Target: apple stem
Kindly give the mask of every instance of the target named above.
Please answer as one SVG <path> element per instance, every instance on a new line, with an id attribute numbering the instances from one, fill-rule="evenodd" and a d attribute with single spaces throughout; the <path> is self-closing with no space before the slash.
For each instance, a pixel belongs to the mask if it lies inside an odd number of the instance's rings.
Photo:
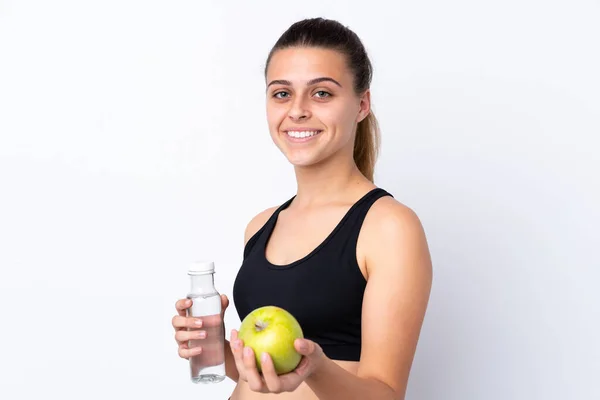
<path id="1" fill-rule="evenodd" d="M 262 322 L 257 322 L 255 323 L 255 327 L 256 331 L 260 332 L 266 328 L 268 324 L 264 322 L 260 321 Z"/>

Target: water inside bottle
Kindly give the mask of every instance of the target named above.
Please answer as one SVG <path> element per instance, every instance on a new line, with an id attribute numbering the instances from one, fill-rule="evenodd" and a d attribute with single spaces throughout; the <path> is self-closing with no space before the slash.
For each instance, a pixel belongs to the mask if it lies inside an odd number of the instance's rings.
<path id="1" fill-rule="evenodd" d="M 203 322 L 202 327 L 196 330 L 202 330 L 206 332 L 205 339 L 190 340 L 188 344 L 190 349 L 198 346 L 202 347 L 202 353 L 196 356 L 190 357 L 190 370 L 192 383 L 217 383 L 223 381 L 226 376 L 225 368 L 224 335 L 224 328 L 220 313 L 221 302 L 220 295 L 216 294 L 205 296 L 187 296 L 194 301 L 189 314 L 201 318 Z"/>

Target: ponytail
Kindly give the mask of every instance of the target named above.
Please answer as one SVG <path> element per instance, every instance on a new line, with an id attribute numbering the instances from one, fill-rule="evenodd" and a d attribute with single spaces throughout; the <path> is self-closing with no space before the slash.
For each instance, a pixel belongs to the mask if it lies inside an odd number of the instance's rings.
<path id="1" fill-rule="evenodd" d="M 358 124 L 354 146 L 354 159 L 357 166 L 363 175 L 372 182 L 374 182 L 374 173 L 376 160 L 379 152 L 380 138 L 380 133 L 378 123 L 375 116 L 372 112 Z"/>

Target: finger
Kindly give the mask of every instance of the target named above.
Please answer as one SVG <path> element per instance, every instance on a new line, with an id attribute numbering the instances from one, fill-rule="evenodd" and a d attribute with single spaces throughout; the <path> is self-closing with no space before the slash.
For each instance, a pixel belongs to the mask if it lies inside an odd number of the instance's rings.
<path id="1" fill-rule="evenodd" d="M 179 316 L 187 316 L 186 311 L 192 304 L 191 300 L 187 299 L 181 299 L 176 302 L 175 306 Z"/>
<path id="2" fill-rule="evenodd" d="M 252 348 L 246 346 L 243 350 L 243 363 L 245 370 L 246 374 L 246 378 L 250 389 L 256 392 L 266 392 L 267 390 L 260 375 L 258 371 L 256 357 Z"/>
<path id="3" fill-rule="evenodd" d="M 205 317 L 201 318 L 187 317 L 178 315 L 173 317 L 172 322 L 173 327 L 177 330 L 178 329 L 188 328 L 193 329 L 197 329 L 205 326 L 204 321 Z"/>
<path id="4" fill-rule="evenodd" d="M 301 382 L 307 375 L 310 370 L 310 358 L 303 356 L 298 366 L 294 369 L 293 373 L 286 374 L 290 376 L 281 377 L 284 384 L 285 385 L 289 383 L 285 379 L 289 379 L 295 383 L 298 379 L 299 376 Z"/>
<path id="5" fill-rule="evenodd" d="M 175 340 L 178 342 L 186 342 L 190 340 L 201 339 L 205 339 L 207 336 L 207 332 L 203 330 L 194 330 L 190 331 L 182 330 L 178 330 L 175 334 Z"/>
<path id="6" fill-rule="evenodd" d="M 246 375 L 243 360 L 242 354 L 243 346 L 243 341 L 237 338 L 237 333 L 234 329 L 232 332 L 232 338 L 230 342 L 230 346 L 234 357 L 235 364 L 239 374 L 240 379 L 246 381 Z"/>
<path id="7" fill-rule="evenodd" d="M 283 392 L 283 388 L 281 379 L 278 376 L 275 370 L 274 364 L 271 358 L 268 353 L 263 353 L 261 356 L 261 368 L 264 381 L 267 388 L 269 392 L 274 393 L 279 393 Z"/>
<path id="8" fill-rule="evenodd" d="M 210 315 L 202 316 L 201 318 L 202 322 L 202 326 L 206 328 L 215 328 L 217 327 L 221 329 L 222 328 L 223 320 L 223 315 L 221 314 L 213 314 L 215 315 Z"/>
<path id="9" fill-rule="evenodd" d="M 180 357 L 185 359 L 189 359 L 189 358 L 202 353 L 202 347 L 198 346 L 199 347 L 194 347 L 190 349 L 187 343 L 181 343 L 178 348 L 178 353 Z"/>

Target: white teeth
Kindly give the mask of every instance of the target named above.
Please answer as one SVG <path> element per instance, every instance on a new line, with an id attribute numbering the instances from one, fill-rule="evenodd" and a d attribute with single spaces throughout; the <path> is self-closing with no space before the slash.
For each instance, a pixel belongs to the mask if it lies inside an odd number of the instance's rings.
<path id="1" fill-rule="evenodd" d="M 287 134 L 292 137 L 297 138 L 302 138 L 311 137 L 319 133 L 318 131 L 287 131 Z"/>

